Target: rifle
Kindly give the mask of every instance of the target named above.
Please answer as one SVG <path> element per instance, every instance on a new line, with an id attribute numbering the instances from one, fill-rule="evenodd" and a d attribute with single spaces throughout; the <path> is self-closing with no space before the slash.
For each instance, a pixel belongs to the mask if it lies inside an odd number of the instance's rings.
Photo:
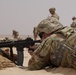
<path id="1" fill-rule="evenodd" d="M 40 40 L 33 40 L 33 39 L 29 37 L 23 40 L 16 40 L 18 41 L 11 40 L 13 41 L 9 40 L 1 40 L 0 43 L 0 48 L 9 47 L 10 49 L 10 56 L 12 59 L 13 55 L 13 52 L 12 47 L 21 48 L 19 49 L 23 50 L 23 48 L 29 48 L 29 46 L 32 46 L 36 43 L 40 43 Z"/>

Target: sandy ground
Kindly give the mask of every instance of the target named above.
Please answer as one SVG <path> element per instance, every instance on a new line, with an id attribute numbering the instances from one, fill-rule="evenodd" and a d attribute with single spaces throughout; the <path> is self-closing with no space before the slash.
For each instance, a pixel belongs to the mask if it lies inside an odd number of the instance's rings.
<path id="1" fill-rule="evenodd" d="M 28 60 L 29 60 L 31 56 L 28 54 L 27 49 L 26 48 L 24 51 L 24 65 L 23 63 L 24 67 L 25 68 L 19 68 L 18 66 L 4 69 L 2 70 L 0 70 L 0 75 L 76 75 L 76 70 L 75 69 L 67 68 L 62 68 L 62 67 L 50 69 L 45 69 L 33 71 L 29 71 L 27 68 Z M 15 54 L 16 52 L 16 50 L 14 49 Z"/>

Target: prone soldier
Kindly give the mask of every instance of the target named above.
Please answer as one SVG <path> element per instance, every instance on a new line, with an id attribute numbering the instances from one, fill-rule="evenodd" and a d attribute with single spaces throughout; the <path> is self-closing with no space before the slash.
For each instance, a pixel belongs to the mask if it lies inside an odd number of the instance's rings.
<path id="1" fill-rule="evenodd" d="M 63 25 L 61 24 L 57 25 L 52 23 L 48 20 L 48 21 L 46 19 L 42 21 L 38 24 L 37 29 L 39 33 L 40 33 L 44 32 L 45 38 L 38 48 L 35 50 L 31 58 L 28 63 L 28 68 L 31 70 L 39 70 L 44 68 L 48 66 L 52 66 L 52 65 L 56 67 L 60 66 L 65 67 L 71 67 L 76 69 L 76 33 L 74 33 L 72 28 L 70 27 L 63 27 Z M 46 20 L 47 22 L 45 22 Z"/>

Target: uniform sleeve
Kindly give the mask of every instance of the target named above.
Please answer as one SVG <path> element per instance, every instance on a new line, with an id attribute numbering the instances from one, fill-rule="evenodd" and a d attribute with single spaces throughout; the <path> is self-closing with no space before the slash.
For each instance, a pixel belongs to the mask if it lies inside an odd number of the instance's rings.
<path id="1" fill-rule="evenodd" d="M 41 44 L 34 52 L 31 58 L 28 63 L 28 68 L 32 70 L 41 69 L 45 67 L 46 66 L 46 62 L 47 60 L 47 63 L 49 58 L 47 56 L 49 53 L 51 45 L 50 45 L 52 41 L 51 39 L 45 39 Z M 46 59 L 45 60 L 45 58 L 46 58 Z"/>
<path id="2" fill-rule="evenodd" d="M 52 39 L 48 38 L 49 39 L 45 39 L 41 44 L 35 51 L 35 54 L 37 54 L 43 57 L 45 57 L 51 50 Z"/>

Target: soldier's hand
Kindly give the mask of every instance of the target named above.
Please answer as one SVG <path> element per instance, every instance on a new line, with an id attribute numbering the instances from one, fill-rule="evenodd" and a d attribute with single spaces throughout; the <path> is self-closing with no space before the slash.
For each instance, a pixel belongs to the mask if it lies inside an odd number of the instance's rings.
<path id="1" fill-rule="evenodd" d="M 28 50 L 28 53 L 32 56 L 33 55 L 33 51 L 32 50 Z"/>

